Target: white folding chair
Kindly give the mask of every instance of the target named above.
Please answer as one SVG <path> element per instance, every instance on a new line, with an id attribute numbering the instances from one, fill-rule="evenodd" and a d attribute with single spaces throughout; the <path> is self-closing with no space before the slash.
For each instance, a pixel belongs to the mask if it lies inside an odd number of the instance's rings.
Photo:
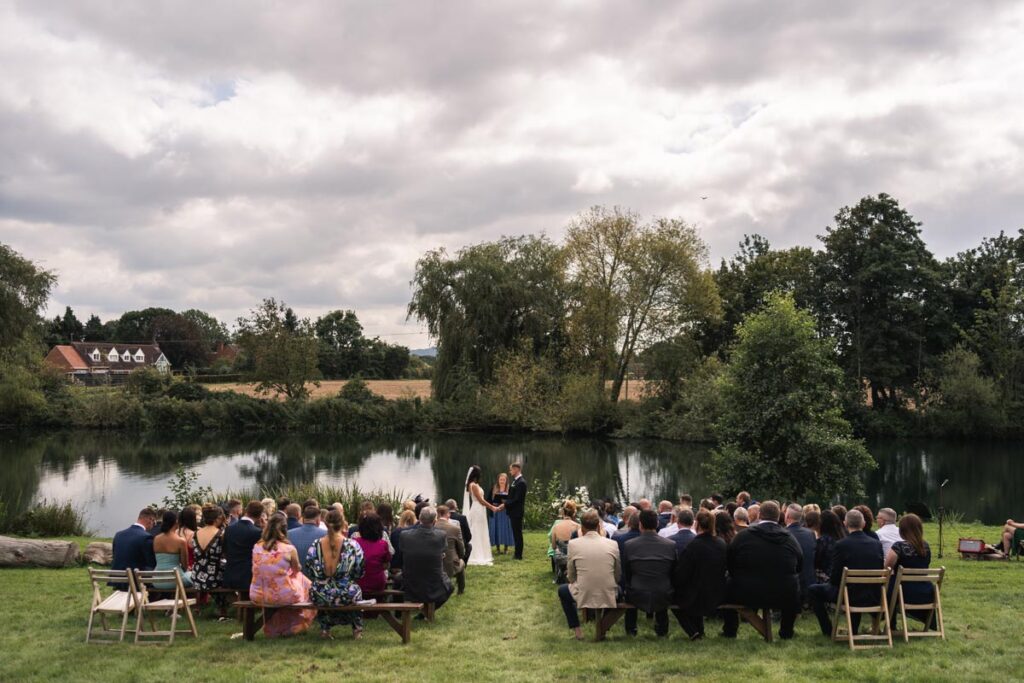
<path id="1" fill-rule="evenodd" d="M 173 570 L 134 571 L 138 611 L 135 636 L 135 643 L 144 642 L 143 639 L 161 639 L 166 637 L 168 644 L 173 644 L 176 633 L 189 634 L 197 638 L 196 625 L 190 607 L 196 604 L 196 598 L 188 598 L 179 571 Z M 171 621 L 169 630 L 157 630 L 154 613 L 169 615 Z M 188 629 L 177 629 L 179 612 L 184 612 L 189 625 Z M 168 593 L 173 592 L 173 597 L 155 600 L 151 599 L 151 593 Z M 148 615 L 152 631 L 147 632 L 144 628 L 144 620 Z M 173 589 L 165 588 L 172 584 Z"/>
<path id="2" fill-rule="evenodd" d="M 905 568 L 901 566 L 897 570 L 894 589 L 890 597 L 889 610 L 893 624 L 894 635 L 902 635 L 906 643 L 912 637 L 939 637 L 945 640 L 944 625 L 941 602 L 941 587 L 943 582 L 945 567 L 917 569 Z M 932 601 L 925 603 L 907 603 L 904 598 L 903 585 L 909 583 L 928 583 L 932 585 L 933 593 Z M 907 611 L 927 611 L 923 630 L 911 630 L 907 615 Z M 897 629 L 900 623 L 902 617 L 902 629 Z M 935 629 L 930 625 L 935 621 Z"/>
<path id="3" fill-rule="evenodd" d="M 886 590 L 891 573 L 889 568 L 861 570 L 844 568 L 836 605 L 832 637 L 834 641 L 847 642 L 851 650 L 883 646 L 892 647 L 892 632 Z M 854 606 L 850 604 L 849 589 L 850 585 L 863 586 L 878 586 L 879 599 L 877 604 L 865 606 Z M 870 614 L 873 622 L 871 632 L 867 634 L 854 633 L 851 615 L 855 614 Z M 884 626 L 879 630 L 880 622 L 884 618 Z M 846 627 L 840 626 L 841 615 Z"/>
<path id="4" fill-rule="evenodd" d="M 133 572 L 126 570 L 112 570 L 90 568 L 88 570 L 92 587 L 92 600 L 87 628 L 86 643 L 103 643 L 123 642 L 127 627 L 129 615 L 135 611 L 136 605 Z M 107 620 L 108 616 L 121 616 L 120 628 L 109 628 Z M 97 615 L 99 616 L 100 628 L 93 630 Z M 123 590 L 109 586 L 110 583 L 123 585 Z M 110 593 L 105 595 L 106 590 Z M 117 638 L 112 637 L 116 634 Z"/>

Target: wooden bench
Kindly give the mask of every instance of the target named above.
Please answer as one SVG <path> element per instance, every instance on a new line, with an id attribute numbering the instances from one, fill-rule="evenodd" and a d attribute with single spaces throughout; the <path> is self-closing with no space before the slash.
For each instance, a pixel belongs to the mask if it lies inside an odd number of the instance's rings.
<path id="1" fill-rule="evenodd" d="M 339 612 L 359 612 L 365 614 L 380 614 L 383 618 L 402 639 L 403 644 L 410 642 L 412 617 L 414 613 L 422 612 L 426 615 L 427 604 L 419 603 L 410 603 L 395 602 L 391 603 L 379 603 L 372 605 L 352 605 L 328 607 L 318 606 L 308 602 L 285 606 L 266 607 L 271 610 L 288 609 L 294 610 L 305 609 L 314 609 L 318 611 Z M 237 601 L 232 605 L 239 610 L 243 625 L 243 638 L 252 642 L 259 627 L 259 622 L 256 618 L 256 612 L 262 612 L 265 608 L 250 601 Z M 402 616 L 401 621 L 395 616 L 394 612 L 400 612 Z"/>
<path id="2" fill-rule="evenodd" d="M 585 621 L 595 620 L 595 641 L 603 641 L 610 630 L 624 614 L 626 610 L 636 608 L 628 603 L 621 602 L 613 609 L 603 609 L 601 614 L 591 614 L 592 610 L 586 608 L 582 610 Z M 773 642 L 771 609 L 766 608 L 762 609 L 762 615 L 758 618 L 756 609 L 740 605 L 724 604 L 717 609 L 726 609 L 738 611 L 741 618 L 749 622 L 768 643 Z M 679 609 L 674 605 L 670 605 L 669 610 Z"/>

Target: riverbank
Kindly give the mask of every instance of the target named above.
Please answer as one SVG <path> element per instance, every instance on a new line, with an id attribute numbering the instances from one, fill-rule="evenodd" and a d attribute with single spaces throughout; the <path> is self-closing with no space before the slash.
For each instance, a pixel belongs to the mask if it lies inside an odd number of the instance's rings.
<path id="1" fill-rule="evenodd" d="M 240 629 L 236 622 L 218 623 L 205 611 L 198 621 L 200 638 L 177 640 L 173 648 L 87 645 L 83 642 L 90 598 L 86 570 L 0 570 L 0 600 L 8 616 L 0 633 L 0 681 L 147 681 L 192 680 L 232 683 L 248 680 L 275 681 L 432 681 L 609 680 L 656 681 L 686 679 L 716 681 L 728 678 L 763 681 L 952 681 L 1010 679 L 1019 670 L 1019 608 L 1024 562 L 962 562 L 949 552 L 953 539 L 947 534 L 947 557 L 932 563 L 948 567 L 943 597 L 948 641 L 918 640 L 886 650 L 853 653 L 820 637 L 812 614 L 799 618 L 794 641 L 766 644 L 745 626 L 735 642 L 712 635 L 701 643 L 689 643 L 674 622 L 668 640 L 658 640 L 643 619 L 639 638 L 626 639 L 619 624 L 605 643 L 572 642 L 557 601 L 544 548 L 544 534 L 529 533 L 524 563 L 498 556 L 495 568 L 469 568 L 467 593 L 440 610 L 436 623 L 415 622 L 412 643 L 404 647 L 385 624 L 369 622 L 362 642 L 352 642 L 340 628 L 335 642 L 324 643 L 312 634 L 270 642 L 259 635 L 253 644 L 229 638 Z M 960 526 L 961 535 L 995 539 L 996 527 Z M 932 523 L 925 528 L 933 548 L 937 548 L 937 527 Z M 719 623 L 709 622 L 708 634 L 717 634 Z"/>

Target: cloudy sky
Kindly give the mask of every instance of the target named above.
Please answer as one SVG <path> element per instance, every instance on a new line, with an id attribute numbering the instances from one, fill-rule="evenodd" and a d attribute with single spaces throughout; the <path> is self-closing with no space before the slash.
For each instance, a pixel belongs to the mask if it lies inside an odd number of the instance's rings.
<path id="1" fill-rule="evenodd" d="M 624 205 L 642 214 L 679 216 L 699 226 L 715 260 L 732 254 L 743 233 L 760 232 L 777 245 L 812 244 L 839 208 L 869 193 L 889 192 L 923 222 L 926 241 L 940 257 L 971 246 L 983 236 L 1024 227 L 1024 2 L 594 2 L 590 1 L 440 2 L 8 2 L 0 2 L 0 240 L 59 274 L 51 308 L 110 316 L 144 306 L 199 307 L 231 321 L 263 297 L 278 296 L 308 316 L 339 307 L 356 309 L 368 332 L 415 347 L 429 343 L 418 324 L 404 318 L 415 259 L 424 251 L 533 231 L 559 238 L 569 218 L 592 204 Z"/>

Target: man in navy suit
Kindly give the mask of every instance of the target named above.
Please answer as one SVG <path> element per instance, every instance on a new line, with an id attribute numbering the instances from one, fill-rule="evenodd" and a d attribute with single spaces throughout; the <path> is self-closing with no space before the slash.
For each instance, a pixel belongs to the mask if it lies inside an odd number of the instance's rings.
<path id="1" fill-rule="evenodd" d="M 140 511 L 136 522 L 129 527 L 116 533 L 113 539 L 112 561 L 111 569 L 116 570 L 134 569 L 145 570 L 152 570 L 156 564 L 152 538 L 150 530 L 156 520 L 156 514 L 154 510 L 147 507 Z M 127 587 L 122 584 L 110 584 L 121 591 Z"/>
<path id="2" fill-rule="evenodd" d="M 882 569 L 884 560 L 880 541 L 867 535 L 863 531 L 865 522 L 863 514 L 857 510 L 849 510 L 845 519 L 849 535 L 835 544 L 829 583 L 811 585 L 809 592 L 811 601 L 823 635 L 831 638 L 832 626 L 827 606 L 837 600 L 844 567 L 851 569 Z M 853 586 L 848 587 L 851 606 L 860 606 L 877 604 L 879 594 L 877 586 Z M 851 625 L 854 632 L 858 630 L 860 619 L 860 613 L 853 613 L 851 617 Z"/>
<path id="3" fill-rule="evenodd" d="M 810 586 L 816 582 L 815 577 L 814 560 L 816 549 L 816 538 L 814 532 L 803 525 L 804 515 L 803 508 L 794 502 L 787 507 L 785 514 L 786 529 L 797 541 L 801 548 L 804 558 L 800 578 L 801 598 L 804 603 L 808 602 Z"/>
<path id="4" fill-rule="evenodd" d="M 222 581 L 224 587 L 248 592 L 252 579 L 252 556 L 253 548 L 260 540 L 266 517 L 264 509 L 260 501 L 251 501 L 247 505 L 243 516 L 225 531 L 223 542 L 223 555 L 225 563 Z"/>
<path id="5" fill-rule="evenodd" d="M 668 538 L 675 543 L 677 558 L 681 556 L 683 552 L 689 544 L 696 536 L 692 529 L 694 521 L 694 515 L 691 509 L 687 508 L 678 508 L 676 511 L 677 524 L 680 530 Z"/>

